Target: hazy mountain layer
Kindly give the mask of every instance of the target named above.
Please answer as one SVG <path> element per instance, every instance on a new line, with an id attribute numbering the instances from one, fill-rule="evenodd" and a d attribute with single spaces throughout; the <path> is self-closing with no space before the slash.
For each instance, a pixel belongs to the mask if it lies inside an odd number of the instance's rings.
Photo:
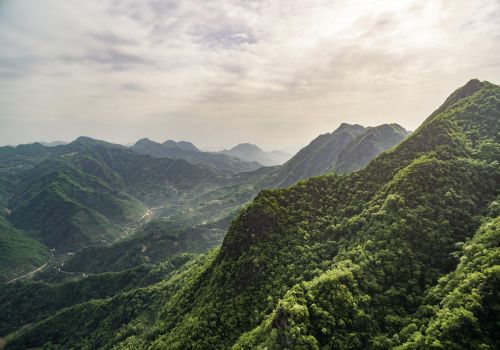
<path id="1" fill-rule="evenodd" d="M 148 139 L 141 139 L 130 148 L 139 153 L 161 158 L 181 159 L 186 160 L 192 163 L 211 167 L 219 171 L 234 174 L 255 170 L 263 165 L 254 161 L 248 161 L 224 154 L 216 154 L 208 152 L 202 152 L 189 142 L 181 142 L 177 143 L 173 141 L 167 141 L 163 144 L 152 141 Z"/>
<path id="2" fill-rule="evenodd" d="M 266 166 L 271 166 L 280 165 L 286 162 L 292 156 L 284 152 L 276 151 L 268 152 L 264 151 L 256 145 L 248 143 L 243 143 L 238 145 L 228 150 L 224 150 L 217 153 L 220 154 L 224 154 L 242 159 L 242 160 L 251 162 L 255 161 Z"/>
<path id="3" fill-rule="evenodd" d="M 220 250 L 208 254 L 177 274 L 155 285 L 118 294 L 113 297 L 72 306 L 33 324 L 8 338 L 7 349 L 22 349 L 49 344 L 78 348 L 129 349 L 318 349 L 322 348 L 379 349 L 479 348 L 495 349 L 500 346 L 498 323 L 500 269 L 498 218 L 499 149 L 500 87 L 485 82 L 471 81 L 456 92 L 410 136 L 396 148 L 382 154 L 361 170 L 346 176 L 331 174 L 314 178 L 287 189 L 262 191 L 232 224 Z"/>
<path id="4" fill-rule="evenodd" d="M 403 128 L 396 124 L 386 124 L 375 127 L 366 128 L 362 126 L 343 123 L 338 129 L 331 133 L 320 135 L 283 165 L 264 178 L 264 182 L 269 186 L 285 187 L 295 183 L 299 180 L 323 174 L 327 172 L 348 173 L 362 168 L 378 155 L 400 143 L 409 133 Z"/>
<path id="5" fill-rule="evenodd" d="M 26 235 L 27 234 L 15 228 L 0 215 L 0 283 L 6 282 L 30 271 L 34 270 L 50 260 L 51 255 L 47 247 Z"/>

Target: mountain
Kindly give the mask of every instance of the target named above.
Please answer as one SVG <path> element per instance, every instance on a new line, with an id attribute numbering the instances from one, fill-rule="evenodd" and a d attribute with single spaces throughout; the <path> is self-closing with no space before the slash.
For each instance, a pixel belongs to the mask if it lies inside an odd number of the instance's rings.
<path id="1" fill-rule="evenodd" d="M 74 271 L 114 271 L 116 265 L 131 267 L 144 263 L 146 258 L 152 263 L 182 252 L 200 252 L 220 243 L 229 224 L 224 219 L 225 224 L 213 232 L 197 225 L 201 223 L 219 221 L 253 198 L 261 187 L 270 186 L 266 181 L 270 176 L 275 182 L 274 168 L 264 168 L 253 173 L 246 173 L 229 178 L 185 161 L 162 158 L 156 159 L 143 155 L 138 155 L 124 147 L 85 137 L 81 137 L 64 147 L 72 150 L 59 151 L 63 159 L 48 159 L 19 177 L 18 190 L 11 198 L 8 209 L 12 211 L 10 219 L 14 224 L 45 244 L 62 252 L 73 251 L 88 247 L 74 256 L 70 265 Z M 344 171 L 356 168 L 358 158 L 361 162 L 371 160 L 381 150 L 373 144 L 391 145 L 399 139 L 391 131 L 399 126 L 389 125 L 368 129 L 347 148 L 349 152 L 342 152 L 335 148 L 329 153 L 323 148 L 321 156 L 317 154 L 310 162 L 310 166 L 321 165 L 320 171 L 328 171 L 328 165 L 338 156 L 335 152 L 346 155 L 343 159 L 345 165 L 352 167 Z M 130 234 L 143 223 L 144 213 L 149 213 L 185 228 L 172 230 L 167 224 L 166 230 L 160 227 L 159 234 L 137 238 L 135 242 L 145 242 L 151 240 L 149 246 L 163 247 L 163 254 L 139 253 L 143 245 L 129 240 L 110 247 L 106 247 L 111 243 Z M 149 153 L 156 156 L 165 149 L 164 145 L 144 139 L 135 144 L 149 149 Z M 334 133 L 341 136 L 352 127 L 345 124 Z M 283 174 L 289 179 L 289 167 L 277 167 L 279 174 Z M 339 138 L 332 137 L 325 144 L 336 144 Z M 147 212 L 144 204 L 155 209 Z M 365 128 L 358 126 L 351 126 L 357 131 Z M 127 264 L 112 262 L 127 261 Z M 305 173 L 299 179 L 309 175 Z"/>
<path id="2" fill-rule="evenodd" d="M 8 219 L 18 227 L 27 231 L 34 237 L 49 247 L 64 251 L 76 249 L 105 242 L 109 243 L 120 236 L 120 228 L 119 224 L 139 218 L 145 210 L 144 206 L 138 201 L 114 189 L 101 179 L 91 174 L 83 172 L 67 163 L 49 160 L 41 164 L 21 177 L 19 186 L 21 190 L 9 200 L 8 205 L 11 213 Z"/>
<path id="3" fill-rule="evenodd" d="M 238 158 L 250 162 L 257 162 L 266 166 L 271 166 L 280 165 L 286 162 L 292 156 L 284 152 L 278 151 L 266 152 L 261 149 L 257 146 L 253 144 L 247 143 L 238 144 L 238 145 L 228 150 L 224 150 L 217 153 L 224 154 Z"/>
<path id="4" fill-rule="evenodd" d="M 0 215 L 0 284 L 34 270 L 49 261 L 51 255 L 49 249 L 42 244 L 31 238 L 24 233 L 12 226 L 5 218 Z"/>
<path id="5" fill-rule="evenodd" d="M 500 266 L 498 220 L 500 171 L 498 161 L 499 147 L 500 86 L 474 80 L 458 90 L 410 136 L 397 146 L 379 156 L 359 171 L 346 175 L 329 174 L 302 181 L 287 189 L 263 190 L 231 225 L 220 249 L 212 251 L 157 284 L 70 306 L 17 330 L 8 337 L 7 349 L 23 349 L 43 346 L 50 347 L 112 349 L 434 349 L 497 349 L 500 345 L 498 326 Z M 27 309 L 21 300 L 19 308 Z"/>
<path id="6" fill-rule="evenodd" d="M 141 227 L 130 237 L 110 246 L 102 247 L 88 247 L 79 251 L 64 264 L 64 270 L 71 272 L 99 273 L 112 271 L 117 272 L 147 264 L 154 264 L 176 256 L 181 253 L 203 253 L 216 246 L 220 245 L 223 239 L 230 221 L 236 215 L 230 215 L 224 219 L 213 222 L 187 227 L 181 225 L 177 222 L 154 220 Z"/>
<path id="7" fill-rule="evenodd" d="M 192 164 L 184 160 L 160 159 L 138 154 L 122 146 L 82 137 L 67 145 L 51 147 L 48 154 L 42 146 L 35 148 L 43 151 L 36 165 L 27 165 L 24 171 L 17 170 L 14 175 L 5 176 L 7 200 L 3 203 L 9 212 L 9 221 L 49 247 L 62 252 L 73 251 L 87 246 L 106 245 L 126 235 L 140 224 L 146 210 L 146 206 L 162 205 L 169 202 L 182 200 L 170 211 L 170 215 L 185 211 L 185 206 L 191 207 L 191 203 L 181 204 L 225 184 L 224 176 L 211 168 Z"/>
<path id="8" fill-rule="evenodd" d="M 143 138 L 134 144 L 131 149 L 140 154 L 151 155 L 149 156 L 160 158 L 182 159 L 197 165 L 209 166 L 219 171 L 231 174 L 235 174 L 248 171 L 256 170 L 263 165 L 254 161 L 246 161 L 230 156 L 222 154 L 215 154 L 201 151 L 192 144 L 184 141 L 176 142 L 169 140 L 162 144 Z"/>
<path id="9" fill-rule="evenodd" d="M 343 123 L 334 132 L 320 135 L 279 168 L 278 168 L 262 181 L 268 186 L 273 186 L 283 187 L 291 185 L 299 180 L 308 178 L 329 172 L 346 173 L 360 169 L 381 153 L 400 143 L 409 133 L 403 128 L 396 124 L 387 124 L 367 128 L 357 124 L 354 125 Z"/>
<path id="10" fill-rule="evenodd" d="M 172 140 L 168 140 L 164 142 L 163 141 L 163 145 L 169 148 L 177 148 L 182 150 L 185 151 L 197 152 L 201 152 L 197 147 L 190 142 L 185 141 L 181 141 L 177 142 Z"/>
<path id="11" fill-rule="evenodd" d="M 292 154 L 289 153 L 285 151 L 273 150 L 274 151 L 267 152 L 269 156 L 268 157 L 276 162 L 277 163 L 273 165 L 279 165 L 283 164 L 292 157 Z"/>
<path id="12" fill-rule="evenodd" d="M 398 124 L 384 124 L 379 126 L 369 128 L 346 145 L 344 149 L 338 154 L 337 158 L 329 171 L 340 173 L 347 173 L 355 171 L 365 166 L 373 159 L 383 152 L 392 148 L 406 138 L 410 133 Z"/>
<path id="13" fill-rule="evenodd" d="M 37 142 L 31 144 L 19 145 L 15 147 L 10 146 L 0 147 L 0 174 L 16 174 L 31 168 L 45 160 L 52 158 L 80 152 L 94 148 L 98 146 L 113 148 L 124 148 L 123 146 L 99 140 L 93 139 L 89 137 L 82 136 L 69 143 L 53 146 L 46 146 L 41 143 Z"/>
<path id="14" fill-rule="evenodd" d="M 60 145 L 64 145 L 68 143 L 64 141 L 53 141 L 51 142 L 40 142 L 43 146 L 50 147 L 58 146 Z"/>
<path id="15" fill-rule="evenodd" d="M 108 273 L 97 275 L 87 275 L 83 278 L 72 277 L 81 273 L 67 274 L 72 276 L 69 280 L 50 283 L 43 281 L 30 281 L 26 283 L 11 283 L 8 288 L 0 289 L 0 335 L 14 330 L 19 326 L 39 320 L 53 313 L 70 306 L 94 299 L 102 299 L 140 287 L 144 287 L 159 282 L 189 265 L 197 256 L 190 254 L 183 254 L 155 266 L 142 265 L 138 267 L 115 273 Z M 23 304 L 22 300 L 30 300 L 29 305 Z M 19 308 L 23 305 L 27 308 Z"/>

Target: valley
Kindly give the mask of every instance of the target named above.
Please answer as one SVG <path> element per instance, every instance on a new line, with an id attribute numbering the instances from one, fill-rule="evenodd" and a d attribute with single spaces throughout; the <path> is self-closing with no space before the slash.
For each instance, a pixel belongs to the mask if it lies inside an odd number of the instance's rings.
<path id="1" fill-rule="evenodd" d="M 500 55 L 500 0 L 328 1 L 196 0 L 0 1 L 0 350 L 500 350 Z"/>
<path id="2" fill-rule="evenodd" d="M 83 137 L 67 144 L 48 147 L 35 144 L 0 149 L 3 252 L 19 258 L 0 259 L 3 283 L 0 289 L 0 332 L 8 349 L 44 348 L 151 349 L 318 349 L 322 348 L 423 349 L 437 343 L 444 348 L 496 348 L 500 339 L 494 325 L 497 319 L 499 249 L 498 213 L 500 87 L 473 79 L 455 92 L 412 134 L 395 123 L 371 127 L 343 123 L 333 132 L 319 136 L 282 165 L 264 166 L 251 158 L 237 159 L 234 152 L 204 153 L 191 143 L 167 141 L 163 144 L 144 139 L 129 147 Z M 256 151 L 252 146 L 238 148 Z"/>

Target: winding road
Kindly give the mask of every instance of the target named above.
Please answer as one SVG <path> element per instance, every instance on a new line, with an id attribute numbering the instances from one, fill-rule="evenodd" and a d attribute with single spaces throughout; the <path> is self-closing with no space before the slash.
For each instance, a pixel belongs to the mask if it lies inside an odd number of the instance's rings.
<path id="1" fill-rule="evenodd" d="M 44 268 L 49 263 L 45 263 L 45 264 L 34 270 L 26 274 L 19 277 L 13 279 L 5 283 L 7 284 L 11 283 L 22 278 L 30 276 Z"/>

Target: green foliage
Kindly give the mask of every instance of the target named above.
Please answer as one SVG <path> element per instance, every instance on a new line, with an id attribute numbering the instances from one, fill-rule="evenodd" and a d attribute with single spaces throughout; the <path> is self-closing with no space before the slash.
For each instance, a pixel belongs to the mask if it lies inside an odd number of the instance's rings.
<path id="1" fill-rule="evenodd" d="M 103 299 L 128 290 L 146 286 L 156 283 L 166 278 L 171 273 L 180 268 L 194 257 L 193 255 L 183 254 L 158 265 L 152 266 L 143 265 L 136 268 L 117 273 L 109 273 L 87 276 L 64 283 L 26 282 L 17 282 L 0 288 L 0 334 L 7 334 L 22 326 L 44 318 L 61 309 L 93 299 Z"/>
<path id="2" fill-rule="evenodd" d="M 400 143 L 409 133 L 403 128 L 396 124 L 386 124 L 371 128 L 366 128 L 359 125 L 351 125 L 344 123 L 331 134 L 323 134 L 316 138 L 282 166 L 275 169 L 268 175 L 263 177 L 262 182 L 265 186 L 280 187 L 288 186 L 302 179 L 323 174 L 328 172 L 347 173 L 357 170 L 363 167 L 380 154 Z"/>
<path id="3" fill-rule="evenodd" d="M 498 264 L 498 187 L 500 172 L 494 152 L 499 142 L 500 88 L 491 84 L 471 82 L 454 94 L 414 133 L 398 146 L 382 154 L 362 169 L 348 175 L 326 175 L 299 182 L 291 188 L 261 191 L 252 203 L 233 221 L 220 249 L 190 264 L 170 278 L 155 285 L 119 294 L 110 299 L 86 302 L 60 311 L 13 335 L 7 348 L 20 349 L 50 344 L 69 348 L 223 349 L 388 349 L 441 348 L 446 349 L 499 348 L 498 298 L 499 277 Z"/>
<path id="4" fill-rule="evenodd" d="M 218 154 L 207 152 L 202 152 L 193 145 L 186 142 L 180 142 L 168 141 L 162 144 L 146 139 L 142 139 L 132 146 L 132 149 L 138 153 L 160 158 L 181 159 L 186 160 L 191 163 L 210 167 L 217 170 L 225 173 L 234 174 L 255 170 L 263 166 L 255 161 L 246 161 L 239 158 L 223 154 Z"/>
<path id="5" fill-rule="evenodd" d="M 8 343 L 7 348 L 14 349 L 24 349 L 36 346 L 41 342 L 37 339 L 40 334 L 47 334 L 48 338 L 44 343 L 48 348 L 75 348 L 79 349 L 112 348 L 114 344 L 116 349 L 132 349 L 140 344 L 139 348 L 143 347 L 145 339 L 137 339 L 137 336 L 150 330 L 147 324 L 153 321 L 158 310 L 177 293 L 182 293 L 186 285 L 190 285 L 207 267 L 213 261 L 214 251 L 187 263 L 179 269 L 174 271 L 165 279 L 154 285 L 120 293 L 108 299 L 92 300 L 69 307 L 45 319 L 23 329 L 24 337 L 16 337 Z"/>
<path id="6" fill-rule="evenodd" d="M 18 277 L 35 269 L 41 266 L 49 260 L 51 255 L 48 249 L 19 230 L 16 229 L 0 215 L 0 283 L 6 282 L 11 279 Z"/>
<path id="7" fill-rule="evenodd" d="M 235 215 L 230 216 L 217 222 L 188 227 L 184 227 L 176 222 L 155 220 L 146 224 L 129 238 L 107 247 L 88 247 L 79 251 L 66 262 L 64 266 L 65 271 L 72 271 L 92 273 L 98 273 L 108 271 L 119 271 L 146 263 L 155 263 L 159 262 L 183 252 L 202 253 L 221 243 L 227 228 L 229 219 Z"/>
<path id="8" fill-rule="evenodd" d="M 500 217 L 488 218 L 469 242 L 462 247 L 463 254 L 455 271 L 439 280 L 439 284 L 427 293 L 427 303 L 418 310 L 413 324 L 420 324 L 420 327 L 415 327 L 412 332 L 404 332 L 398 337 L 405 342 L 396 349 L 496 349 L 500 347 L 500 298 L 498 292 L 500 285 Z"/>

